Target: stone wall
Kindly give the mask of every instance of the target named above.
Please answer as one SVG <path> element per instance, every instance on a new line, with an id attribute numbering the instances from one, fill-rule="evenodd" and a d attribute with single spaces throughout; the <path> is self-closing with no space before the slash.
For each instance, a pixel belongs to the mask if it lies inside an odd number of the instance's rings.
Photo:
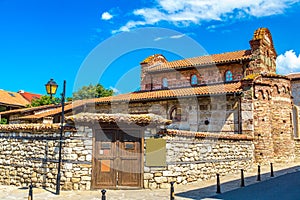
<path id="1" fill-rule="evenodd" d="M 166 160 L 167 166 L 163 167 L 148 167 L 145 161 L 144 170 L 144 188 L 167 188 L 173 180 L 178 184 L 185 184 L 198 181 L 211 179 L 215 177 L 217 173 L 224 175 L 237 172 L 241 169 L 247 170 L 251 167 L 254 161 L 254 146 L 251 138 L 244 135 L 204 134 L 198 134 L 186 131 L 184 132 L 180 131 L 173 134 L 162 137 L 166 140 Z M 145 148 L 147 148 L 147 142 L 145 142 Z"/>
<path id="2" fill-rule="evenodd" d="M 295 145 L 295 161 L 300 161 L 300 138 L 296 138 L 294 139 Z"/>
<path id="3" fill-rule="evenodd" d="M 293 99 L 293 101 L 295 105 L 300 106 L 300 80 L 299 80 L 295 79 L 297 80 L 292 80 L 291 83 L 291 87 Z"/>
<path id="4" fill-rule="evenodd" d="M 58 164 L 59 140 L 59 130 L 27 130 L 19 131 L 15 130 L 9 131 L 1 131 L 0 136 L 0 183 L 5 185 L 28 186 L 31 181 L 34 187 L 43 187 L 55 189 Z M 92 129 L 81 127 L 76 132 L 72 131 L 66 131 L 64 134 L 62 158 L 63 162 L 61 170 L 61 190 L 89 190 L 91 186 L 91 172 L 92 166 L 91 162 L 92 158 Z"/>
<path id="5" fill-rule="evenodd" d="M 173 122 L 172 128 L 194 131 L 216 132 L 239 133 L 241 124 L 239 120 L 239 97 L 232 95 L 224 95 L 223 94 L 205 97 L 199 97 L 179 98 L 175 100 L 165 100 L 141 102 L 127 102 L 113 103 L 109 106 L 106 104 L 93 105 L 87 106 L 86 111 L 88 112 L 121 113 L 138 114 L 151 113 L 159 115 L 167 119 L 171 119 Z"/>

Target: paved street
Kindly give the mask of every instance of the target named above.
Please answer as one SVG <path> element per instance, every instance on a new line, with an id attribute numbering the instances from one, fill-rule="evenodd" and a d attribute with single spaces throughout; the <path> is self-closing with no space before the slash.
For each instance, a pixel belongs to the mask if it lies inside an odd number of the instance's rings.
<path id="1" fill-rule="evenodd" d="M 223 194 L 215 196 L 215 199 L 234 200 L 241 200 L 239 199 L 248 200 L 263 200 L 267 199 L 278 200 L 295 200 L 300 199 L 300 172 L 296 172 L 288 174 L 269 180 L 248 186 L 249 187 L 242 188 L 227 192 Z"/>
<path id="2" fill-rule="evenodd" d="M 240 174 L 226 175 L 228 176 L 221 177 L 221 195 L 216 195 L 216 180 L 203 181 L 198 183 L 183 185 L 175 185 L 175 200 L 219 199 L 232 200 L 237 199 L 249 200 L 256 199 L 300 199 L 300 178 L 300 163 L 294 163 L 290 164 L 274 164 L 275 177 L 271 179 L 269 171 L 269 166 L 265 166 L 261 168 L 262 175 L 261 178 L 261 182 L 256 182 L 256 176 L 257 168 L 254 168 L 245 173 L 245 188 L 240 188 Z M 170 193 L 169 189 L 165 189 L 153 190 L 146 189 L 142 190 L 107 190 L 107 200 L 115 199 L 116 200 L 151 200 L 170 199 Z M 33 192 L 34 196 L 34 200 L 56 200 L 60 199 L 85 200 L 101 200 L 101 191 L 62 191 L 60 196 L 58 196 L 47 190 L 34 188 Z M 0 188 L 0 200 L 20 200 L 28 199 L 28 189 L 2 185 Z"/>

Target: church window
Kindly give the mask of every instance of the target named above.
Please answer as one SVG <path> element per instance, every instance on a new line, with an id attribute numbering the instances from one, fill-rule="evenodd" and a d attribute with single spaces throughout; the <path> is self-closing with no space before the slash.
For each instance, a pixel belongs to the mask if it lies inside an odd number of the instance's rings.
<path id="1" fill-rule="evenodd" d="M 181 119 L 181 109 L 176 107 L 173 107 L 170 112 L 170 119 L 173 121 L 180 121 Z"/>
<path id="2" fill-rule="evenodd" d="M 197 85 L 198 83 L 198 79 L 196 75 L 195 74 L 191 76 L 191 85 Z"/>
<path id="3" fill-rule="evenodd" d="M 168 82 L 167 78 L 163 78 L 162 81 L 162 88 L 167 88 L 168 86 Z"/>
<path id="4" fill-rule="evenodd" d="M 233 76 L 231 71 L 229 69 L 227 72 L 226 70 L 225 77 L 225 81 L 228 82 L 233 80 Z"/>

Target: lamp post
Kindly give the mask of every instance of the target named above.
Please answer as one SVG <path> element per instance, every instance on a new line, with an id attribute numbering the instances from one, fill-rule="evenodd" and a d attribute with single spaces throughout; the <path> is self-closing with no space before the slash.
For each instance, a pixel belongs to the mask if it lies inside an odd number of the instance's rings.
<path id="1" fill-rule="evenodd" d="M 52 99 L 52 95 L 56 94 L 56 93 L 58 86 L 56 82 L 51 78 L 47 83 L 46 85 L 45 83 L 46 89 L 47 94 L 49 94 L 51 99 Z"/>
<path id="2" fill-rule="evenodd" d="M 64 80 L 63 88 L 63 92 L 61 95 L 61 108 L 62 106 L 61 119 L 60 135 L 59 144 L 59 151 L 58 168 L 56 182 L 56 194 L 59 195 L 60 193 L 60 189 L 61 173 L 62 155 L 62 144 L 64 128 L 64 111 L 65 99 L 66 81 Z M 52 94 L 55 94 L 58 86 L 54 80 L 52 79 L 50 79 L 50 80 L 46 85 L 45 84 L 47 93 L 50 94 L 52 100 Z"/>

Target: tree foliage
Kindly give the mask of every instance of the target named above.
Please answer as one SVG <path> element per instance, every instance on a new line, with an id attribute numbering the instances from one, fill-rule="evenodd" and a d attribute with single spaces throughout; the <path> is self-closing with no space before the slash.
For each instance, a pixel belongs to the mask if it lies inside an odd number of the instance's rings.
<path id="1" fill-rule="evenodd" d="M 1 118 L 0 123 L 1 124 L 7 124 L 7 119 L 5 118 Z"/>
<path id="2" fill-rule="evenodd" d="M 38 99 L 34 99 L 32 100 L 30 105 L 27 106 L 30 107 L 35 107 L 45 105 L 53 104 L 57 104 L 61 103 L 61 99 L 56 97 L 52 97 L 52 100 L 50 96 L 46 95 L 43 96 Z"/>
<path id="3" fill-rule="evenodd" d="M 107 89 L 105 88 L 100 84 L 99 83 L 95 85 L 90 84 L 89 86 L 84 86 L 78 90 L 79 91 L 73 93 L 73 100 L 86 99 L 96 98 L 103 97 L 112 96 L 114 93 L 112 89 Z"/>

